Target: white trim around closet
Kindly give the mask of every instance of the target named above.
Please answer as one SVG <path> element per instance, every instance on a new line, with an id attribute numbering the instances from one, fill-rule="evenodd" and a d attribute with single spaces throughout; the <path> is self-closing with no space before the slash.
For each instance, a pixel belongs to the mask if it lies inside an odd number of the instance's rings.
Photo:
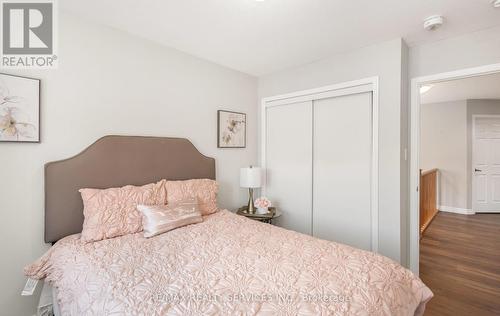
<path id="1" fill-rule="evenodd" d="M 261 102 L 261 139 L 261 165 L 266 171 L 266 129 L 267 125 L 266 110 L 269 107 L 299 102 L 309 101 L 339 96 L 349 95 L 366 92 L 372 92 L 373 97 L 372 106 L 372 145 L 371 188 L 371 212 L 372 216 L 371 221 L 371 251 L 378 252 L 379 245 L 379 206 L 378 202 L 379 198 L 379 155 L 378 155 L 379 141 L 379 77 L 372 77 L 363 79 L 306 90 L 270 97 L 263 98 Z M 264 196 L 266 192 L 266 177 L 264 176 L 262 191 Z"/>

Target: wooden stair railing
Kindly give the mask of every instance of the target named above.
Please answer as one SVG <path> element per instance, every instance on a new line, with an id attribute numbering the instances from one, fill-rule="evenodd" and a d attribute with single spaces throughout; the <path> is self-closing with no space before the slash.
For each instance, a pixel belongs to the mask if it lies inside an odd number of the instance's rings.
<path id="1" fill-rule="evenodd" d="M 437 206 L 437 197 L 438 175 L 438 169 L 433 169 L 425 171 L 420 170 L 420 236 L 422 236 L 425 230 L 437 214 L 438 211 Z"/>

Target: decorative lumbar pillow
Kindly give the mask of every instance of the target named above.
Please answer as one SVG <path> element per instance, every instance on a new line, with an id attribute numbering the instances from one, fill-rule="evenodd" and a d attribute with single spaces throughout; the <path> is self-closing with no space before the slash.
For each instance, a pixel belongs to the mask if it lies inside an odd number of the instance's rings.
<path id="1" fill-rule="evenodd" d="M 192 224 L 199 223 L 203 221 L 196 199 L 193 198 L 167 205 L 138 205 L 137 208 L 143 215 L 143 223 L 144 237 L 148 238 L 180 227 Z"/>
<path id="2" fill-rule="evenodd" d="M 150 205 L 164 203 L 165 197 L 160 188 L 164 185 L 165 181 L 159 181 L 161 182 L 148 184 L 140 187 L 130 185 L 119 188 L 99 189 L 91 189 L 87 188 L 78 190 L 81 194 L 84 206 L 84 220 L 81 240 L 85 242 L 97 241 L 142 231 L 142 215 L 137 209 L 137 204 Z"/>
<path id="3" fill-rule="evenodd" d="M 190 179 L 192 180 L 178 181 L 166 181 L 165 185 L 167 198 L 167 204 L 177 203 L 190 198 L 196 198 L 199 206 L 199 209 L 202 215 L 208 215 L 218 211 L 217 202 L 218 185 L 216 181 L 208 179 Z"/>

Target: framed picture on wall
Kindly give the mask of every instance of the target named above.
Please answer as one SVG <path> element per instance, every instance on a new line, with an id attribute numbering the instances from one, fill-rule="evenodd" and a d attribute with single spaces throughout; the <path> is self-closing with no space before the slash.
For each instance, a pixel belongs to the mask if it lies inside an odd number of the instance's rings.
<path id="1" fill-rule="evenodd" d="M 27 142 L 36 143 L 40 142 L 40 80 L 36 79 L 10 75 L 0 73 L 0 142 Z"/>
<path id="2" fill-rule="evenodd" d="M 218 148 L 246 148 L 246 114 L 242 113 L 229 111 L 219 110 L 217 123 L 218 129 L 218 140 L 217 144 Z"/>

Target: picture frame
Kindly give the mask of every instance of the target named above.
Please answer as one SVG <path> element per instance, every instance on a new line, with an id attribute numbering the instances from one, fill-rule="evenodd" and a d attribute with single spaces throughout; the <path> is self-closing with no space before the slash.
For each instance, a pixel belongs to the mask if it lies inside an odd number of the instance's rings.
<path id="1" fill-rule="evenodd" d="M 40 143 L 40 102 L 41 80 L 39 79 L 0 73 L 0 143 L 5 142 L 28 143 Z"/>
<path id="2" fill-rule="evenodd" d="M 246 132 L 247 126 L 246 113 L 222 110 L 218 110 L 217 115 L 217 148 L 246 148 Z"/>

